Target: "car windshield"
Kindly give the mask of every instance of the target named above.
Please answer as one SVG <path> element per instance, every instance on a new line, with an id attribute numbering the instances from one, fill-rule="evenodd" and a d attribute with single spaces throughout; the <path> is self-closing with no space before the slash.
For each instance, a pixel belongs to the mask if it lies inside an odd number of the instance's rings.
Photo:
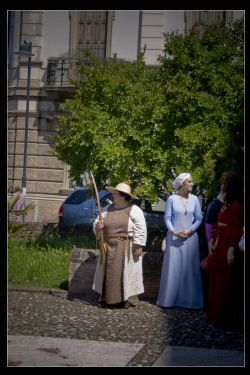
<path id="1" fill-rule="evenodd" d="M 111 195 L 107 190 L 103 189 L 102 191 L 101 189 L 98 193 L 100 199 L 103 199 L 105 196 L 110 195 Z"/>
<path id="2" fill-rule="evenodd" d="M 87 189 L 80 189 L 75 191 L 66 199 L 65 204 L 80 204 L 84 201 L 90 198 L 92 193 L 91 194 L 91 190 Z"/>
<path id="3" fill-rule="evenodd" d="M 82 203 L 88 200 L 94 200 L 95 201 L 92 190 L 90 189 L 77 189 L 65 200 L 65 204 L 77 205 Z M 102 200 L 106 197 L 111 199 L 111 193 L 110 193 L 106 190 L 100 190 L 98 193 L 103 207 L 103 201 Z"/>

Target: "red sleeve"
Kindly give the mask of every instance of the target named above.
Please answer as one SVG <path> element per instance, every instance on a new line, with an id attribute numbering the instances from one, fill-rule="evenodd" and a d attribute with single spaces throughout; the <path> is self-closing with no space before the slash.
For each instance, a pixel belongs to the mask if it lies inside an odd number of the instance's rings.
<path id="1" fill-rule="evenodd" d="M 231 205 L 228 211 L 227 219 L 228 219 L 227 223 L 226 234 L 227 235 L 229 240 L 228 243 L 229 246 L 235 247 L 237 246 L 242 233 L 243 223 L 244 214 L 243 213 L 243 207 L 240 202 L 236 201 L 234 201 Z"/>

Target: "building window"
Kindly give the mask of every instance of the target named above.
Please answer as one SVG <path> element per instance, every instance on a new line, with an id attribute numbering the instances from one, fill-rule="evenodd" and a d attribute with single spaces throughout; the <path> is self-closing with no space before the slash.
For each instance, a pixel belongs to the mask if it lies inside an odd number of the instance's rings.
<path id="1" fill-rule="evenodd" d="M 79 50 L 83 49 L 87 49 L 91 51 L 96 57 L 103 59 L 110 56 L 110 47 L 111 33 L 113 18 L 113 13 L 109 11 L 70 11 L 70 55 L 72 59 L 77 59 L 77 55 Z"/>

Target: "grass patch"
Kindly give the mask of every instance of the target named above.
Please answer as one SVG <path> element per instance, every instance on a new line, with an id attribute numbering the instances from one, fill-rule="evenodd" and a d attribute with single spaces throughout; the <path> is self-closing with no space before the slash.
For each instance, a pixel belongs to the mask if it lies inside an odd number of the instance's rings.
<path id="1" fill-rule="evenodd" d="M 63 238 L 59 238 L 56 236 L 48 238 L 44 236 L 37 239 L 21 239 L 10 237 L 8 243 L 8 282 L 11 287 L 17 286 L 68 289 L 68 284 L 69 268 L 70 254 L 73 247 L 86 248 L 96 248 L 96 242 L 87 238 L 73 237 Z"/>
<path id="2" fill-rule="evenodd" d="M 59 288 L 64 290 L 68 289 L 69 266 L 71 250 L 75 247 L 81 248 L 98 249 L 97 244 L 95 240 L 87 237 L 71 236 L 67 236 L 59 237 L 56 235 L 50 237 L 43 235 L 36 239 L 28 238 L 20 238 L 12 236 L 9 237 L 8 246 L 8 281 L 9 287 L 20 287 Z M 143 251 L 151 251 L 151 249 L 146 247 Z"/>

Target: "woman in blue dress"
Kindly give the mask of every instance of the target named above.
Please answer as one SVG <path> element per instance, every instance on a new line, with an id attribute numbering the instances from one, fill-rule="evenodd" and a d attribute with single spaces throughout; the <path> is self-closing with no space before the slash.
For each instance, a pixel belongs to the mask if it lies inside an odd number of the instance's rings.
<path id="1" fill-rule="evenodd" d="M 200 262 L 199 239 L 196 231 L 202 222 L 202 214 L 200 204 L 197 196 L 191 194 L 193 183 L 192 176 L 188 173 L 181 173 L 173 182 L 176 193 L 169 197 L 166 204 L 165 215 L 165 222 L 168 230 L 166 241 L 166 248 L 162 268 L 159 295 L 157 301 L 157 305 L 164 307 L 180 307 L 194 309 L 203 309 L 203 294 Z"/>

